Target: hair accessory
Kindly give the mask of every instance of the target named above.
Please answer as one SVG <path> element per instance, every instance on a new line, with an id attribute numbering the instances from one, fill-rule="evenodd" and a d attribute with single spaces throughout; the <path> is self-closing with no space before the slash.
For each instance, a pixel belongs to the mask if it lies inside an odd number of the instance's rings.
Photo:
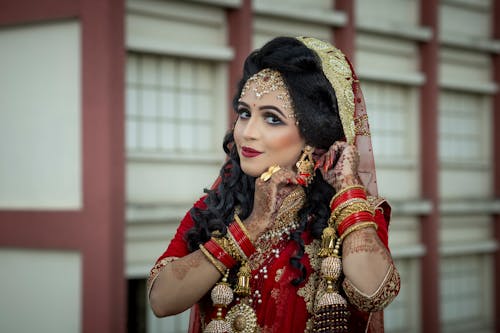
<path id="1" fill-rule="evenodd" d="M 266 68 L 253 75 L 248 79 L 243 88 L 240 95 L 240 101 L 250 90 L 254 92 L 256 97 L 259 99 L 266 94 L 273 92 L 278 92 L 277 98 L 280 102 L 283 108 L 288 111 L 293 111 L 292 100 L 288 91 L 288 88 L 285 83 L 280 72 L 276 70 Z M 286 117 L 290 118 L 295 116 L 294 112 Z M 251 90 L 250 87 L 253 83 L 253 87 Z"/>
<path id="2" fill-rule="evenodd" d="M 296 164 L 298 171 L 298 179 L 297 177 L 298 182 L 305 186 L 309 185 L 313 179 L 314 175 L 314 165 L 315 165 L 312 154 L 314 150 L 314 148 L 308 145 L 306 145 L 301 156 Z"/>
<path id="3" fill-rule="evenodd" d="M 332 45 L 319 39 L 308 37 L 298 37 L 296 38 L 313 51 L 320 57 L 324 73 L 336 93 L 338 107 L 343 128 L 348 143 L 352 144 L 357 133 L 356 127 L 367 122 L 355 123 L 355 110 L 353 84 L 357 80 L 348 61 L 343 53 Z M 363 135 L 369 135 L 369 128 L 363 128 Z"/>

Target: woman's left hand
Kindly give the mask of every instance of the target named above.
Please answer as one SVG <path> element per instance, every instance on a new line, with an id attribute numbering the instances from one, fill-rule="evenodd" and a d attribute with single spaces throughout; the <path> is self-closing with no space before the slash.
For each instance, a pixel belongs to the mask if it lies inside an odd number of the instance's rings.
<path id="1" fill-rule="evenodd" d="M 327 152 L 323 154 L 317 162 L 315 168 L 320 170 L 325 181 L 331 185 L 337 192 L 343 188 L 353 185 L 357 185 L 361 183 L 358 175 L 359 155 L 355 146 L 343 141 L 337 141 L 331 146 Z"/>

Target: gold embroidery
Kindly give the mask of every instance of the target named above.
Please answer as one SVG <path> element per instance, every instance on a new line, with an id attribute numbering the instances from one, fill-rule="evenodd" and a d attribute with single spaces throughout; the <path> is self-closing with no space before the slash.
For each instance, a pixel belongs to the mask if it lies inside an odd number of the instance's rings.
<path id="1" fill-rule="evenodd" d="M 279 282 L 279 279 L 280 281 L 282 275 L 286 269 L 286 266 L 282 268 L 276 270 L 275 281 L 275 282 Z"/>
<path id="2" fill-rule="evenodd" d="M 249 264 L 252 270 L 259 268 L 264 262 L 274 251 L 279 243 L 283 248 L 288 241 L 291 233 L 297 226 L 297 213 L 302 207 L 305 201 L 305 193 L 303 188 L 299 186 L 285 198 L 279 210 L 272 228 L 264 233 L 256 240 L 255 245 L 256 250 L 249 259 Z"/>
<path id="3" fill-rule="evenodd" d="M 382 310 L 398 295 L 400 288 L 400 277 L 398 272 L 393 263 L 391 264 L 385 277 L 380 286 L 374 294 L 370 296 L 363 293 L 358 289 L 347 279 L 345 279 L 342 285 L 345 292 L 349 299 L 350 303 L 351 303 L 361 310 L 367 312 L 373 312 Z"/>
<path id="4" fill-rule="evenodd" d="M 315 38 L 305 37 L 296 38 L 313 51 L 320 57 L 324 73 L 334 90 L 337 98 L 337 102 L 340 116 L 345 135 L 348 143 L 353 144 L 356 135 L 365 136 L 370 136 L 366 114 L 355 120 L 355 98 L 353 88 L 353 83 L 357 82 L 354 77 L 351 67 L 343 53 L 339 50 L 330 44 Z"/>
<path id="5" fill-rule="evenodd" d="M 320 277 L 318 273 L 320 269 L 321 262 L 321 258 L 317 256 L 320 246 L 320 240 L 316 240 L 305 246 L 305 252 L 308 256 L 312 270 L 304 286 L 297 291 L 297 295 L 303 298 L 306 305 L 307 310 L 310 314 L 314 314 L 314 310 L 315 304 L 314 305 L 315 295 L 320 281 Z"/>
<path id="6" fill-rule="evenodd" d="M 276 304 L 279 299 L 280 292 L 279 288 L 273 288 L 271 292 L 271 297 L 275 300 Z"/>

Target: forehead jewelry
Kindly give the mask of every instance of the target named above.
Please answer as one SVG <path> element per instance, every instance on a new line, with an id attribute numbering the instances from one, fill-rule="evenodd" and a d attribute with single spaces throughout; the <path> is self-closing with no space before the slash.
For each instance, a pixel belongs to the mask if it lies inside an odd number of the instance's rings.
<path id="1" fill-rule="evenodd" d="M 287 118 L 293 118 L 297 119 L 296 115 L 293 112 L 292 101 L 286 85 L 279 71 L 266 68 L 255 74 L 247 80 L 242 90 L 239 101 L 250 91 L 254 92 L 257 99 L 259 99 L 266 94 L 273 92 L 278 92 L 277 97 L 283 109 L 292 113 L 287 114 Z M 298 120 L 296 120 L 296 124 L 298 125 Z M 251 89 L 252 83 L 253 87 Z"/>

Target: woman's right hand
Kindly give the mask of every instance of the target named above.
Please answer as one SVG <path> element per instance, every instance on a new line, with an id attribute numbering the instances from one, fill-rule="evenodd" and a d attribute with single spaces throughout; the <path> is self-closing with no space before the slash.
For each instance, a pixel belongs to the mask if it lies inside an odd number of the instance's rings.
<path id="1" fill-rule="evenodd" d="M 293 191 L 300 186 L 296 179 L 296 173 L 288 169 L 281 169 L 277 171 L 267 180 L 263 180 L 259 176 L 255 181 L 254 203 L 252 211 L 250 215 L 244 222 L 252 242 L 256 241 L 260 235 L 272 227 L 281 206 L 285 198 Z"/>

